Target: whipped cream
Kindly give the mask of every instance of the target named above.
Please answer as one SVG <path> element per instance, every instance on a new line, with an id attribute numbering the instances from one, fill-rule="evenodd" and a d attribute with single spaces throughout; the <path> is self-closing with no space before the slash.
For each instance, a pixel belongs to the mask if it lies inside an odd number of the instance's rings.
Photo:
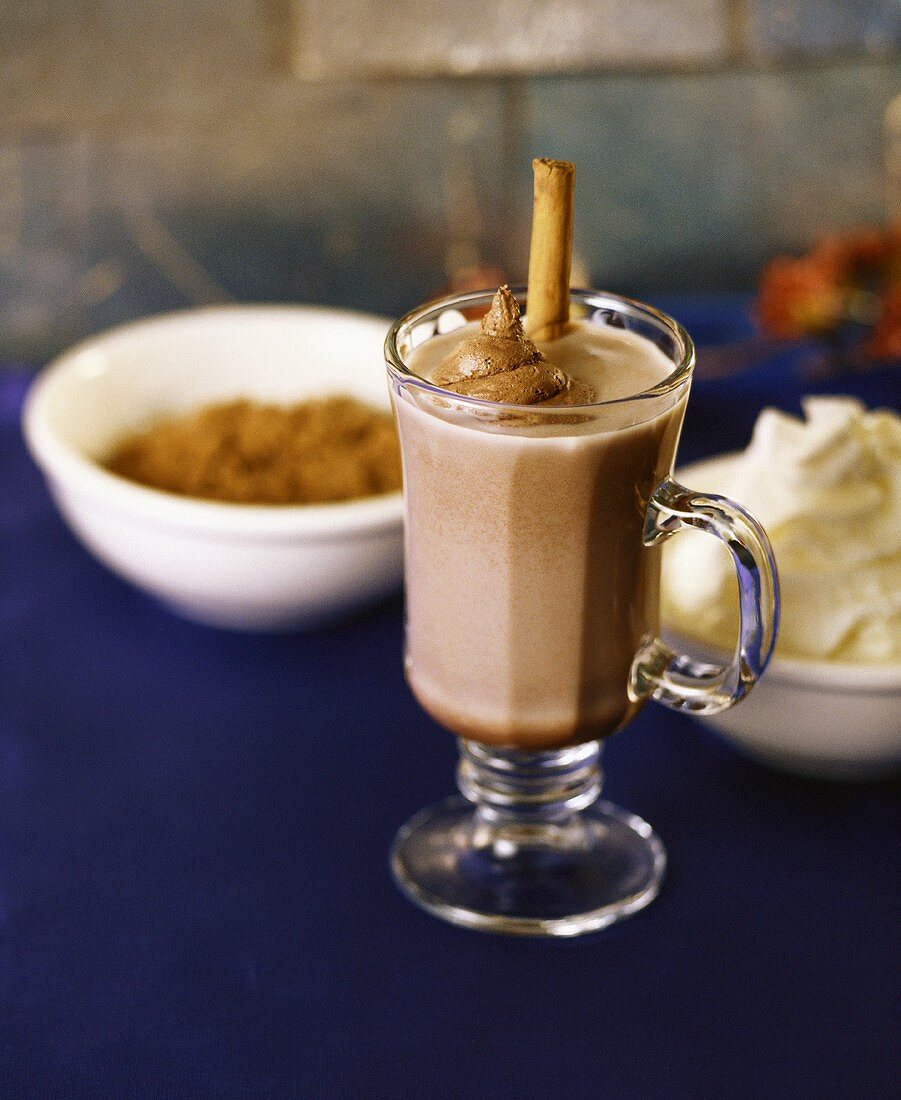
<path id="1" fill-rule="evenodd" d="M 722 494 L 741 502 L 762 523 L 773 545 L 782 590 L 782 622 L 776 651 L 781 655 L 862 663 L 901 662 L 901 418 L 889 410 L 868 411 L 858 400 L 846 397 L 810 397 L 803 401 L 803 421 L 773 409 L 764 410 L 757 421 L 749 447 L 741 454 L 702 464 L 689 487 Z M 683 532 L 665 544 L 663 580 L 663 617 L 674 629 L 714 643 L 732 646 L 737 635 L 737 589 L 730 557 L 715 539 L 695 532 Z"/>

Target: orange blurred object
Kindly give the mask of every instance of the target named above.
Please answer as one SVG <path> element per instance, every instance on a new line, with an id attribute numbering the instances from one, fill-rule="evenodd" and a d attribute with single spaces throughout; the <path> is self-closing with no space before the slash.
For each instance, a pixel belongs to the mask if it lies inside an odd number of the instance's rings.
<path id="1" fill-rule="evenodd" d="M 876 358 L 901 358 L 901 223 L 886 228 L 866 227 L 849 233 L 824 236 L 808 255 L 800 257 L 776 257 L 761 272 L 756 310 L 761 326 L 772 335 L 783 339 L 837 336 L 844 326 L 854 325 L 870 331 L 862 346 L 864 354 Z"/>
<path id="2" fill-rule="evenodd" d="M 772 335 L 782 338 L 794 338 L 828 331 L 838 325 L 842 319 L 847 291 L 839 284 L 836 267 L 814 256 L 795 259 L 782 256 L 774 260 L 762 272 L 757 303 L 757 314 L 762 324 Z"/>
<path id="3" fill-rule="evenodd" d="M 883 300 L 881 314 L 866 345 L 867 354 L 874 358 L 901 358 L 901 283 L 897 283 L 886 292 Z"/>

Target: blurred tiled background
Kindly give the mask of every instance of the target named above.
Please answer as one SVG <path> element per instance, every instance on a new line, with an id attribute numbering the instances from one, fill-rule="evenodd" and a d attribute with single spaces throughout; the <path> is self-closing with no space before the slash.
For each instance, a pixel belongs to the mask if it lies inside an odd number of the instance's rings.
<path id="1" fill-rule="evenodd" d="M 0 0 L 0 356 L 38 361 L 81 334 L 115 321 L 192 302 L 267 299 L 339 303 L 392 314 L 414 304 L 471 262 L 494 262 L 516 279 L 525 268 L 533 154 L 561 155 L 578 162 L 577 249 L 595 284 L 636 292 L 749 288 L 762 261 L 776 250 L 803 247 L 819 231 L 885 218 L 883 112 L 901 86 L 901 0 L 508 0 L 494 8 L 468 0 L 438 9 L 425 0 Z"/>

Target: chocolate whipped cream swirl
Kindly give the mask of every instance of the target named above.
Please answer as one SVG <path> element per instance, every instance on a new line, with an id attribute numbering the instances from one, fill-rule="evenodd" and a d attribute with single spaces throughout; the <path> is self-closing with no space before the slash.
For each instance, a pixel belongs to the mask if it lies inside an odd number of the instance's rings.
<path id="1" fill-rule="evenodd" d="M 507 286 L 503 286 L 495 293 L 490 310 L 481 321 L 481 332 L 462 341 L 434 374 L 433 380 L 437 385 L 461 395 L 508 404 L 533 405 L 547 402 L 568 404 L 591 400 L 591 394 L 562 371 L 553 367 L 538 348 L 525 334 L 517 302 Z"/>

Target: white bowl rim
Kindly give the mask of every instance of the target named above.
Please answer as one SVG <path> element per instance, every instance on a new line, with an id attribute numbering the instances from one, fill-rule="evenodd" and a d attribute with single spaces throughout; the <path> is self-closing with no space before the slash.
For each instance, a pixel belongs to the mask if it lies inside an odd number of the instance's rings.
<path id="1" fill-rule="evenodd" d="M 67 490 L 74 489 L 112 510 L 130 513 L 133 518 L 166 526 L 196 529 L 247 537 L 353 537 L 360 532 L 394 528 L 402 519 L 402 492 L 396 491 L 358 500 L 322 504 L 294 505 L 240 504 L 185 497 L 132 482 L 109 471 L 59 438 L 43 415 L 48 393 L 61 377 L 77 369 L 84 352 L 99 349 L 137 331 L 176 326 L 219 315 L 260 319 L 273 314 L 307 319 L 354 320 L 386 331 L 392 322 L 387 318 L 346 309 L 284 303 L 242 303 L 175 310 L 126 322 L 89 337 L 66 349 L 43 369 L 29 388 L 22 411 L 23 433 L 33 457 L 49 479 Z"/>
<path id="2" fill-rule="evenodd" d="M 764 675 L 780 682 L 792 683 L 857 693 L 892 693 L 901 691 L 901 663 L 876 663 L 872 664 L 818 660 L 780 656 L 776 655 L 771 661 Z"/>
<path id="3" fill-rule="evenodd" d="M 873 663 L 832 661 L 813 658 L 783 656 L 777 653 L 771 660 L 764 675 L 767 680 L 862 693 L 889 693 L 901 691 L 901 663 L 893 662 Z M 733 463 L 740 457 L 741 452 L 733 451 L 707 457 L 677 469 L 675 477 L 681 482 L 684 477 L 688 488 L 692 478 L 706 469 Z M 670 636 L 684 643 L 700 646 L 702 651 L 710 654 L 712 659 L 725 662 L 730 657 L 723 649 L 668 625 L 665 629 Z"/>
<path id="4" fill-rule="evenodd" d="M 776 655 L 771 658 L 763 675 L 764 680 L 837 690 L 865 693 L 890 693 L 901 691 L 901 663 L 880 663 L 844 662 Z M 725 664 L 732 656 L 720 647 L 676 629 L 667 624 L 664 628 L 665 642 L 678 651 L 695 648 L 702 658 Z"/>

